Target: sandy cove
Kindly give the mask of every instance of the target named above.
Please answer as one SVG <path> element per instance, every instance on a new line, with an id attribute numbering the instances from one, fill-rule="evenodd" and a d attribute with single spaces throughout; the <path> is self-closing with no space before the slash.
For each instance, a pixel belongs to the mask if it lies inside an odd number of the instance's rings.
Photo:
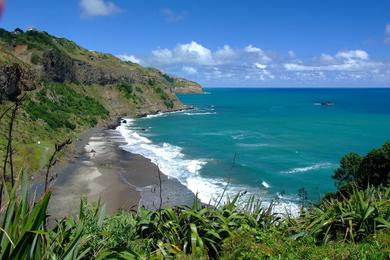
<path id="1" fill-rule="evenodd" d="M 106 205 L 107 214 L 112 214 L 121 209 L 126 210 L 137 210 L 141 205 L 151 209 L 156 209 L 160 207 L 160 178 L 162 189 L 162 206 L 173 205 L 191 205 L 194 199 L 194 194 L 176 180 L 160 173 L 157 166 L 148 159 L 136 154 L 130 153 L 121 149 L 120 146 L 125 144 L 124 139 L 118 131 L 100 128 L 93 128 L 81 134 L 79 139 L 74 142 L 75 149 L 72 159 L 54 168 L 52 174 L 57 178 L 50 184 L 53 192 L 49 207 L 49 214 L 55 218 L 78 214 L 81 197 L 87 197 L 90 202 L 99 200 Z M 42 183 L 34 189 L 42 189 Z"/>

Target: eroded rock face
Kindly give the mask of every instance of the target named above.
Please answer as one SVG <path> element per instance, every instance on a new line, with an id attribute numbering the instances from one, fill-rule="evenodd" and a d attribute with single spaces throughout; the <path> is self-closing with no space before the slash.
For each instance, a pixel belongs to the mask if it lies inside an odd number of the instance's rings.
<path id="1" fill-rule="evenodd" d="M 137 79 L 137 75 L 130 71 L 122 72 L 124 71 L 110 71 L 91 64 L 90 63 L 72 58 L 66 54 L 54 49 L 48 49 L 43 55 L 43 70 L 44 78 L 52 81 L 64 83 L 64 82 L 77 83 L 89 85 L 93 84 L 106 85 L 110 85 L 118 83 L 120 81 L 130 82 Z"/>
<path id="2" fill-rule="evenodd" d="M 17 63 L 12 63 L 14 64 L 9 64 L 0 66 L 0 102 L 3 100 L 15 100 L 22 90 L 31 90 L 36 89 L 39 83 L 38 83 L 40 79 L 40 75 L 31 71 L 27 70 Z"/>
<path id="3" fill-rule="evenodd" d="M 63 83 L 64 82 L 70 82 L 75 81 L 75 73 L 72 60 L 69 56 L 63 55 L 60 51 L 53 49 L 48 49 L 43 55 L 43 59 L 42 59 L 44 74 L 46 79 L 54 81 Z"/>
<path id="4" fill-rule="evenodd" d="M 20 93 L 22 88 L 21 85 L 21 80 L 22 72 L 20 66 L 17 64 L 12 64 L 10 65 L 6 65 L 0 68 L 0 100 L 7 99 L 14 100 Z"/>

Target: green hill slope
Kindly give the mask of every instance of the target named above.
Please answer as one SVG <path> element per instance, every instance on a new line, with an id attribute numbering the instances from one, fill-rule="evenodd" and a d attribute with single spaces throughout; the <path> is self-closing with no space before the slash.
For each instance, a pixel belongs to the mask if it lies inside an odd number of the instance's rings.
<path id="1" fill-rule="evenodd" d="M 21 93 L 26 94 L 26 98 L 20 111 L 15 126 L 15 141 L 16 149 L 15 160 L 18 166 L 32 170 L 36 170 L 44 166 L 47 160 L 44 155 L 49 154 L 55 143 L 69 137 L 74 138 L 84 129 L 97 125 L 106 125 L 121 116 L 136 116 L 163 111 L 179 110 L 185 108 L 174 94 L 178 92 L 202 92 L 202 88 L 196 83 L 167 75 L 154 68 L 145 68 L 137 64 L 123 61 L 112 55 L 88 50 L 67 39 L 55 37 L 45 32 L 31 31 L 24 32 L 18 29 L 11 33 L 0 28 L 0 112 L 5 111 Z M 7 117 L 1 121 L 0 138 L 0 157 L 4 152 L 5 137 L 7 126 Z M 43 156 L 43 160 L 35 160 Z"/>

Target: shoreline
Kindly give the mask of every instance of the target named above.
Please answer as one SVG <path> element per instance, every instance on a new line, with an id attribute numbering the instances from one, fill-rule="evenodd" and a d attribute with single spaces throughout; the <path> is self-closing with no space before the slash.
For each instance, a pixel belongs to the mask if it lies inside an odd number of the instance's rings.
<path id="1" fill-rule="evenodd" d="M 51 175 L 55 177 L 50 186 L 53 191 L 48 211 L 51 217 L 60 218 L 71 215 L 76 216 L 79 212 L 80 199 L 85 196 L 90 203 L 100 201 L 106 205 L 107 214 L 113 214 L 120 210 L 136 210 L 143 206 L 149 209 L 157 209 L 164 206 L 181 205 L 192 205 L 195 195 L 177 180 L 169 177 L 161 172 L 151 160 L 140 155 L 124 151 L 120 146 L 126 144 L 124 138 L 118 131 L 107 128 L 96 127 L 83 132 L 73 144 L 74 148 L 67 157 L 71 155 L 71 159 L 66 159 L 52 170 Z M 42 192 L 44 185 L 41 181 L 33 187 L 38 194 Z M 162 188 L 160 200 L 160 181 Z"/>

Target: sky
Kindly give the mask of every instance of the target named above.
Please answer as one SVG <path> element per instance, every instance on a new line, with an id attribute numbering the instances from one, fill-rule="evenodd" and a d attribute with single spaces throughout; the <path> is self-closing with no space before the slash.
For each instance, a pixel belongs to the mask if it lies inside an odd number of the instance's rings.
<path id="1" fill-rule="evenodd" d="M 44 0 L 5 0 L 4 11 L 0 21 L 0 27 L 10 30 L 33 27 L 57 36 L 70 39 L 87 49 L 114 54 L 120 58 L 148 66 L 156 67 L 167 73 L 196 81 L 206 87 L 390 87 L 390 0 L 326 0 L 288 0 L 258 1 L 242 0 L 187 1 L 181 0 L 71 0 L 62 1 Z"/>

